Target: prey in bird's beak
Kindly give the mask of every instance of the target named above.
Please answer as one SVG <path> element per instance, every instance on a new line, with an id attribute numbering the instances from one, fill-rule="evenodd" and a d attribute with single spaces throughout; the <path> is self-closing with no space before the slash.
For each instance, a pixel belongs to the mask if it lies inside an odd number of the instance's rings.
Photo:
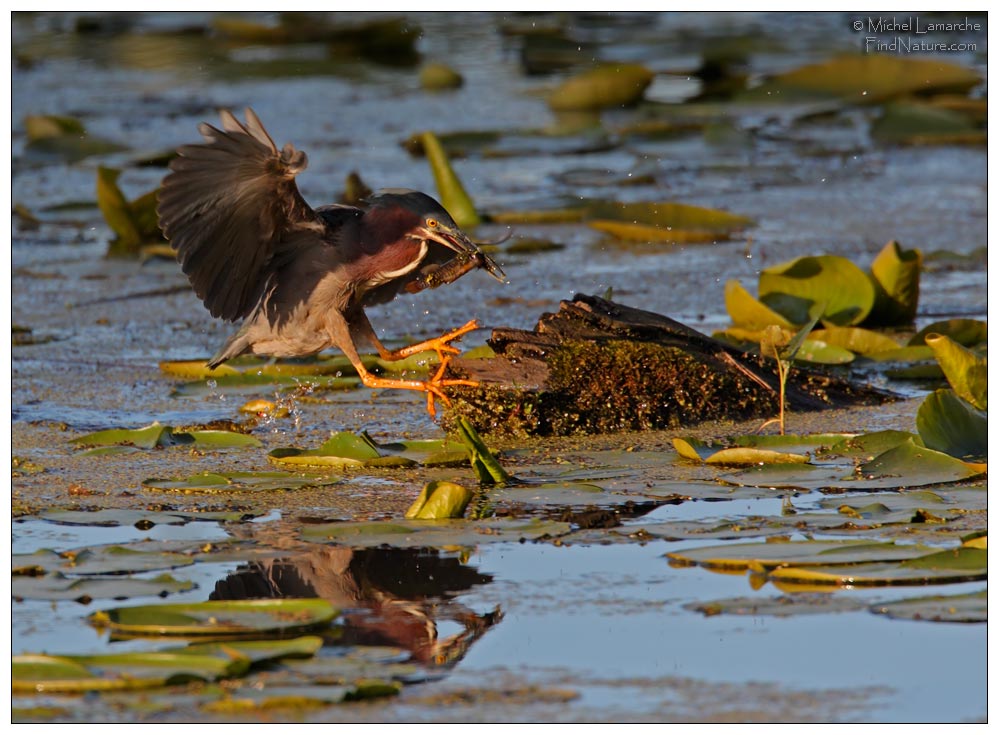
<path id="1" fill-rule="evenodd" d="M 462 270 L 452 277 L 441 281 L 437 285 L 451 282 L 461 275 L 476 267 L 484 269 L 493 277 L 502 283 L 507 283 L 505 273 L 492 258 L 487 255 L 466 235 L 459 228 L 450 226 L 437 220 L 431 219 L 421 226 L 412 235 L 418 238 L 438 243 L 457 253 L 457 257 L 433 273 L 437 274 L 446 269 Z"/>

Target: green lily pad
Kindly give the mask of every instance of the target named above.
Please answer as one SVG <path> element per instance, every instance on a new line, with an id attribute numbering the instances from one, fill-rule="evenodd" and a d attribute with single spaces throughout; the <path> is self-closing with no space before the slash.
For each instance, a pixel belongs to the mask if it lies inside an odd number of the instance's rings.
<path id="1" fill-rule="evenodd" d="M 70 578 L 57 571 L 41 577 L 19 575 L 11 578 L 11 596 L 18 599 L 67 600 L 85 600 L 105 598 L 121 599 L 145 596 L 163 596 L 192 589 L 194 584 L 189 581 L 180 581 L 167 574 L 160 575 L 151 579 L 128 577 Z"/>
<path id="2" fill-rule="evenodd" d="M 915 334 L 909 341 L 910 346 L 926 345 L 925 339 L 927 335 L 934 334 L 945 336 L 966 347 L 970 347 L 987 342 L 987 323 L 979 320 L 960 318 L 932 322 Z"/>
<path id="3" fill-rule="evenodd" d="M 922 555 L 892 564 L 876 563 L 867 563 L 844 567 L 838 566 L 787 566 L 771 570 L 767 575 L 770 580 L 785 583 L 810 584 L 825 584 L 843 586 L 870 586 L 956 583 L 984 579 L 987 575 L 987 551 L 968 547 L 961 547 Z"/>
<path id="4" fill-rule="evenodd" d="M 183 647 L 168 649 L 164 651 L 180 654 L 192 654 L 216 656 L 241 657 L 246 659 L 254 665 L 289 658 L 310 658 L 322 647 L 323 639 L 317 636 L 302 636 L 293 639 L 285 640 L 233 640 L 221 642 L 205 642 L 193 643 Z"/>
<path id="5" fill-rule="evenodd" d="M 699 547 L 667 553 L 666 558 L 681 565 L 698 565 L 710 568 L 759 571 L 790 565 L 798 567 L 814 566 L 855 565 L 867 562 L 899 561 L 924 556 L 936 550 L 929 547 L 888 543 L 875 543 L 864 540 L 851 541 L 793 541 L 781 543 L 755 543 L 705 547 Z"/>
<path id="6" fill-rule="evenodd" d="M 922 253 L 919 249 L 905 250 L 895 241 L 890 241 L 875 258 L 871 266 L 871 274 L 876 290 L 875 303 L 865 322 L 871 324 L 885 326 L 911 323 L 915 317 L 918 304 L 920 277 L 922 269 Z M 868 352 L 878 351 L 873 349 Z"/>
<path id="7" fill-rule="evenodd" d="M 910 345 L 868 354 L 865 357 L 876 362 L 909 363 L 934 360 L 934 356 L 932 351 L 927 345 Z"/>
<path id="8" fill-rule="evenodd" d="M 926 145 L 939 144 L 943 145 L 967 143 L 984 145 L 987 141 L 987 130 L 979 127 L 967 116 L 959 112 L 924 103 L 905 101 L 886 105 L 882 113 L 871 125 L 871 135 L 877 140 L 888 143 Z"/>
<path id="9" fill-rule="evenodd" d="M 731 319 L 738 326 L 753 330 L 761 330 L 773 324 L 789 330 L 793 325 L 784 316 L 773 310 L 751 295 L 741 284 L 738 280 L 730 279 L 725 283 L 725 305 Z M 759 342 L 758 338 L 752 341 Z"/>
<path id="10" fill-rule="evenodd" d="M 448 65 L 438 62 L 431 62 L 421 67 L 419 74 L 420 85 L 423 89 L 432 91 L 454 89 L 460 88 L 464 81 L 462 75 Z"/>
<path id="11" fill-rule="evenodd" d="M 664 237 L 668 237 L 670 229 L 682 232 L 714 233 L 716 239 L 735 231 L 744 229 L 754 224 L 752 219 L 720 210 L 673 202 L 621 202 L 592 200 L 587 204 L 589 220 L 615 222 L 659 228 L 667 231 Z"/>
<path id="12" fill-rule="evenodd" d="M 901 347 L 895 340 L 881 333 L 856 327 L 832 327 L 832 328 L 816 330 L 809 335 L 809 339 L 824 343 L 829 346 L 841 348 L 859 355 L 868 355 L 896 350 Z"/>
<path id="13" fill-rule="evenodd" d="M 157 194 L 156 190 L 148 192 L 133 201 L 128 201 L 117 184 L 121 171 L 100 166 L 97 173 L 96 194 L 98 206 L 109 226 L 116 236 L 109 245 L 108 255 L 135 255 L 142 245 L 162 242 L 164 238 L 159 228 L 158 219 L 156 212 Z"/>
<path id="14" fill-rule="evenodd" d="M 611 507 L 623 505 L 630 501 L 648 500 L 647 496 L 630 495 L 606 492 L 602 487 L 593 484 L 570 481 L 531 483 L 507 485 L 489 491 L 488 497 L 491 503 L 508 503 L 513 505 L 569 507 Z"/>
<path id="15" fill-rule="evenodd" d="M 304 599 L 285 598 L 184 603 L 118 608 L 94 612 L 87 620 L 97 628 L 106 627 L 119 634 L 152 636 L 167 635 L 197 636 L 202 635 L 240 635 L 270 633 L 286 633 L 325 625 L 339 615 L 339 611 L 324 599 Z"/>
<path id="16" fill-rule="evenodd" d="M 745 597 L 722 599 L 705 602 L 687 603 L 683 608 L 711 616 L 722 614 L 732 615 L 765 616 L 784 617 L 805 614 L 823 614 L 854 611 L 864 609 L 866 605 L 861 601 L 845 597 L 818 593 L 820 594 L 798 594 L 791 596 L 765 597 Z"/>
<path id="17" fill-rule="evenodd" d="M 459 435 L 467 448 L 471 465 L 480 483 L 495 484 L 504 484 L 509 482 L 512 478 L 499 463 L 495 458 L 469 421 L 462 416 L 458 422 Z"/>
<path id="18" fill-rule="evenodd" d="M 187 566 L 195 561 L 189 556 L 181 553 L 139 551 L 115 545 L 58 553 L 44 548 L 31 554 L 12 554 L 12 574 L 25 574 L 60 572 L 75 575 L 121 574 L 161 570 Z"/>
<path id="19" fill-rule="evenodd" d="M 836 456 L 862 457 L 869 461 L 875 457 L 910 440 L 919 443 L 918 436 L 912 433 L 894 430 L 885 430 L 871 433 L 847 437 L 833 444 L 824 454 Z"/>
<path id="20" fill-rule="evenodd" d="M 548 101 L 549 105 L 553 110 L 562 111 L 587 110 L 591 111 L 632 105 L 641 100 L 645 90 L 652 82 L 654 74 L 639 64 L 607 64 L 578 74 L 567 79 L 550 94 Z"/>
<path id="21" fill-rule="evenodd" d="M 474 495 L 473 491 L 455 483 L 446 481 L 432 481 L 424 486 L 418 497 L 405 513 L 405 518 L 427 520 L 454 518 L 462 518 L 466 508 Z"/>
<path id="22" fill-rule="evenodd" d="M 715 231 L 695 230 L 688 230 L 672 228 L 661 228 L 656 226 L 609 220 L 588 220 L 587 225 L 594 229 L 611 235 L 620 240 L 645 243 L 682 244 L 713 243 L 728 239 L 727 233 L 720 233 Z"/>
<path id="23" fill-rule="evenodd" d="M 949 389 L 940 389 L 929 395 L 918 408 L 916 426 L 923 443 L 932 450 L 936 450 L 946 456 L 974 460 L 986 458 L 988 449 L 988 426 L 986 413 L 977 409 Z"/>
<path id="24" fill-rule="evenodd" d="M 919 620 L 923 621 L 971 623 L 987 622 L 987 609 L 988 605 L 987 590 L 960 595 L 937 595 L 899 600 L 871 605 L 870 610 L 875 613 L 882 614 L 894 619 Z"/>
<path id="25" fill-rule="evenodd" d="M 392 522 L 342 522 L 304 526 L 301 536 L 306 540 L 332 542 L 355 547 L 371 547 L 385 545 L 402 548 L 469 546 L 475 546 L 482 543 L 513 542 L 563 536 L 572 530 L 569 523 L 536 519 L 524 520 L 504 518 L 478 521 L 457 520 L 441 521 L 409 521 L 405 524 Z"/>
<path id="26" fill-rule="evenodd" d="M 739 447 L 720 450 L 703 459 L 706 464 L 729 466 L 763 465 L 776 464 L 804 464 L 809 462 L 809 457 L 801 454 L 745 447 Z"/>
<path id="27" fill-rule="evenodd" d="M 254 437 L 236 432 L 211 430 L 184 432 L 174 431 L 173 427 L 155 422 L 151 425 L 140 429 L 113 429 L 96 432 L 72 439 L 71 442 L 80 447 L 105 447 L 124 445 L 144 449 L 182 445 L 192 445 L 208 448 L 262 446 L 261 442 Z"/>
<path id="28" fill-rule="evenodd" d="M 99 526 L 140 526 L 144 528 L 156 525 L 180 525 L 185 523 L 189 520 L 183 516 L 167 513 L 125 509 L 104 509 L 96 511 L 49 510 L 39 513 L 37 517 L 55 523 L 70 525 Z"/>
<path id="29" fill-rule="evenodd" d="M 818 316 L 827 324 L 846 326 L 858 324 L 864 320 L 874 305 L 875 289 L 871 278 L 850 261 L 839 256 L 824 255 L 802 257 L 761 271 L 759 279 L 759 300 L 770 308 L 782 314 L 794 324 L 801 325 Z"/>
<path id="30" fill-rule="evenodd" d="M 77 119 L 65 116 L 49 115 L 33 115 L 25 118 L 24 123 L 28 141 L 26 151 L 29 155 L 44 158 L 52 157 L 64 160 L 69 163 L 74 163 L 91 156 L 118 152 L 126 149 L 124 146 L 88 134 L 82 123 Z"/>
<path id="31" fill-rule="evenodd" d="M 842 347 L 830 344 L 815 338 L 804 339 L 794 359 L 798 361 L 815 364 L 835 365 L 851 363 L 855 358 L 855 354 L 849 350 Z"/>
<path id="32" fill-rule="evenodd" d="M 211 656 L 182 655 L 159 653 L 133 653 L 98 656 L 51 656 L 40 654 L 12 656 L 12 691 L 19 692 L 79 693 L 93 691 L 134 690 L 188 682 L 194 680 L 210 680 L 241 673 L 247 668 L 246 659 L 226 660 Z"/>
<path id="33" fill-rule="evenodd" d="M 776 434 L 768 435 L 760 434 L 740 435 L 729 438 L 726 442 L 734 446 L 777 449 L 791 453 L 802 453 L 815 452 L 856 436 L 851 434 L 834 433 L 800 434 Z"/>
<path id="34" fill-rule="evenodd" d="M 684 459 L 696 462 L 703 462 L 708 457 L 715 453 L 715 448 L 707 443 L 694 437 L 677 437 L 672 439 L 672 443 L 679 456 Z"/>
<path id="35" fill-rule="evenodd" d="M 205 472 L 180 479 L 161 479 L 153 478 L 144 480 L 141 485 L 147 489 L 184 492 L 228 493 L 281 490 L 295 490 L 307 487 L 319 487 L 334 484 L 340 481 L 338 477 L 323 475 L 298 474 L 279 471 L 273 472 L 233 472 L 224 474 Z"/>
<path id="36" fill-rule="evenodd" d="M 928 333 L 924 338 L 926 343 L 933 351 L 951 387 L 957 395 L 979 410 L 987 411 L 987 358 L 978 355 L 947 336 Z"/>
<path id="37" fill-rule="evenodd" d="M 296 448 L 279 448 L 271 451 L 267 456 L 270 461 L 277 464 L 293 466 L 336 467 L 360 466 L 369 467 L 401 467 L 412 466 L 416 464 L 414 460 L 398 455 L 383 455 L 373 440 L 365 434 L 358 435 L 351 432 L 338 432 L 315 450 L 304 450 Z"/>
<path id="38" fill-rule="evenodd" d="M 454 170 L 443 147 L 433 132 L 428 131 L 421 134 L 422 144 L 436 183 L 441 203 L 452 217 L 457 225 L 463 229 L 471 229 L 478 225 L 481 221 L 473 202 Z"/>
<path id="39" fill-rule="evenodd" d="M 934 59 L 926 59 L 886 54 L 849 54 L 835 57 L 826 61 L 810 64 L 779 75 L 744 94 L 746 99 L 788 103 L 808 99 L 838 98 L 852 102 L 874 104 L 892 98 L 946 91 L 967 91 L 980 82 L 979 76 L 967 67 Z"/>

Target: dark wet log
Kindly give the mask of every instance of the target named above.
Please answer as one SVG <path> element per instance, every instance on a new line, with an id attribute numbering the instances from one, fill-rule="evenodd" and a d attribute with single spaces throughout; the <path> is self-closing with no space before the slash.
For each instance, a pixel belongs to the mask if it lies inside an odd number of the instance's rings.
<path id="1" fill-rule="evenodd" d="M 480 388 L 449 388 L 452 405 L 445 414 L 446 425 L 465 415 L 480 431 L 523 436 L 546 436 L 673 428 L 706 421 L 777 417 L 779 409 L 779 382 L 774 361 L 715 340 L 667 317 L 591 296 L 578 295 L 571 301 L 562 301 L 558 313 L 542 315 L 534 331 L 495 328 L 489 342 L 497 356 L 487 359 L 455 359 L 447 375 L 480 381 Z M 882 403 L 893 399 L 891 394 L 823 373 L 794 366 L 787 383 L 787 409 L 799 411 Z"/>

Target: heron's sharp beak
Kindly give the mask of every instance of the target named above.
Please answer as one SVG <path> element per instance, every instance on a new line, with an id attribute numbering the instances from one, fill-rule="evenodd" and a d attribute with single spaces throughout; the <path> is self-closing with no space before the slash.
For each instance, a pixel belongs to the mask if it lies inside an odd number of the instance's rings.
<path id="1" fill-rule="evenodd" d="M 492 258 L 487 255 L 466 235 L 460 229 L 448 230 L 441 229 L 435 230 L 423 228 L 420 234 L 427 239 L 438 243 L 465 257 L 470 257 L 476 260 L 479 267 L 484 269 L 493 277 L 502 283 L 507 282 L 505 273 Z"/>

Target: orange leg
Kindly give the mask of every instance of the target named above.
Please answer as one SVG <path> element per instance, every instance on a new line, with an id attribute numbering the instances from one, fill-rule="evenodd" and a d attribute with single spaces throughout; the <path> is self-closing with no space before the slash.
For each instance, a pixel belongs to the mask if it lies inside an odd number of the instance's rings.
<path id="1" fill-rule="evenodd" d="M 448 343 L 459 339 L 466 334 L 481 327 L 477 319 L 473 319 L 461 327 L 450 331 L 436 338 L 428 340 L 393 351 L 387 351 L 380 356 L 386 359 L 393 360 L 402 359 L 418 353 L 430 350 L 435 350 L 443 365 L 446 355 L 458 355 L 460 351 Z"/>
<path id="2" fill-rule="evenodd" d="M 449 355 L 443 357 L 441 364 L 435 375 L 427 381 L 381 378 L 370 373 L 359 361 L 354 365 L 362 382 L 366 387 L 375 388 L 401 389 L 425 391 L 427 395 L 427 410 L 432 417 L 436 416 L 435 400 L 439 398 L 446 405 L 450 405 L 450 401 L 443 391 L 443 388 L 460 385 L 474 387 L 480 385 L 476 381 L 456 379 L 444 380 L 443 375 L 451 359 Z"/>

